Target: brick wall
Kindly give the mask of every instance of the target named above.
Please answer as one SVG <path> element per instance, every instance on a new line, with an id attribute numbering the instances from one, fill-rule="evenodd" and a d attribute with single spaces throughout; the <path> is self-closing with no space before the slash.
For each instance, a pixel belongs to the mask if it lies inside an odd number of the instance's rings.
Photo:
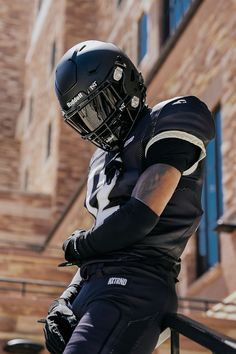
<path id="1" fill-rule="evenodd" d="M 21 186 L 25 186 L 26 171 L 28 171 L 28 184 L 27 188 L 28 192 L 46 193 L 51 194 L 53 199 L 53 209 L 57 218 L 72 196 L 76 189 L 80 187 L 87 169 L 88 161 L 92 150 L 80 139 L 78 135 L 64 124 L 54 92 L 54 71 L 51 67 L 51 54 L 53 41 L 56 45 L 56 63 L 67 49 L 77 42 L 93 36 L 94 29 L 91 17 L 94 6 L 91 2 L 83 1 L 79 5 L 72 1 L 59 1 L 53 2 L 47 1 L 43 5 L 32 27 L 32 37 L 26 57 L 27 67 L 25 79 L 25 91 L 26 101 L 18 123 L 18 135 L 22 141 L 21 152 Z M 49 123 L 51 127 L 50 154 L 48 157 L 48 135 Z M 39 26 L 40 17 L 45 11 L 43 26 Z M 33 97 L 33 104 L 32 113 L 30 116 L 30 103 Z M 38 30 L 37 41 L 33 39 Z M 45 7 L 49 3 L 46 13 Z M 58 14 L 54 19 L 54 13 Z"/>
<path id="2" fill-rule="evenodd" d="M 38 12 L 38 1 L 12 1 L 11 5 L 1 2 L 0 7 L 2 12 L 1 20 L 4 30 L 0 43 L 4 57 L 0 64 L 0 71 L 7 85 L 7 91 L 1 82 L 3 95 L 0 100 L 1 109 L 0 158 L 0 231 L 1 259 L 1 276 L 13 279 L 61 281 L 67 283 L 71 278 L 71 270 L 57 268 L 57 264 L 63 261 L 61 243 L 51 245 L 43 252 L 42 247 L 47 240 L 55 223 L 77 189 L 83 186 L 88 161 L 94 148 L 81 140 L 78 135 L 66 126 L 63 122 L 53 89 L 54 74 L 51 64 L 52 46 L 56 43 L 55 61 L 58 61 L 65 51 L 65 46 L 71 46 L 80 32 L 80 40 L 86 40 L 92 30 L 91 21 L 91 2 L 84 2 L 84 11 L 79 24 L 78 20 L 79 12 L 74 13 L 72 1 L 56 1 L 44 0 Z M 55 295 L 46 294 L 43 299 L 27 293 L 26 299 L 18 292 L 1 290 L 6 284 L 0 281 L 1 298 L 0 305 L 0 342 L 1 348 L 7 339 L 22 337 L 43 341 L 42 326 L 36 323 L 36 319 L 45 316 L 49 304 L 59 293 L 59 289 Z M 50 153 L 48 157 L 48 129 L 51 123 Z M 17 66 L 9 53 L 13 47 L 15 51 L 13 59 L 18 59 Z M 7 42 L 10 36 L 15 38 L 15 43 Z M 12 304 L 18 303 L 17 311 Z M 6 106 L 7 97 L 11 104 Z M 64 21 L 67 25 L 63 26 Z"/>
<path id="3" fill-rule="evenodd" d="M 56 45 L 55 60 L 57 61 L 63 52 L 63 45 L 62 41 L 63 33 L 63 17 L 64 1 L 52 2 L 48 0 L 42 2 L 41 10 L 35 14 L 31 29 L 32 33 L 26 55 L 25 89 L 24 92 L 25 99 L 23 108 L 18 123 L 18 129 L 17 133 L 21 143 L 21 170 L 20 180 L 22 188 L 25 188 L 25 179 L 26 171 L 28 171 L 28 183 L 26 187 L 27 191 L 32 192 L 53 194 L 56 181 L 56 174 L 58 159 L 58 151 L 57 147 L 59 136 L 59 110 L 55 99 L 53 87 L 54 69 L 51 64 L 53 44 L 55 40 Z M 48 134 L 49 124 L 51 124 L 50 155 L 48 153 Z M 52 22 L 54 12 L 58 14 Z M 37 8 L 36 1 L 34 4 L 34 12 Z"/>
<path id="4" fill-rule="evenodd" d="M 99 16 L 102 20 L 103 26 L 97 28 L 101 39 L 109 41 L 114 43 L 124 50 L 137 66 L 138 54 L 138 22 L 143 13 L 148 13 L 149 18 L 148 33 L 148 53 L 141 62 L 139 68 L 142 72 L 144 76 L 152 67 L 159 53 L 159 47 L 160 27 L 159 20 L 161 4 L 161 1 L 136 1 L 134 0 L 121 2 L 119 8 L 116 4 L 116 1 L 98 0 Z"/>
<path id="5" fill-rule="evenodd" d="M 78 134 L 77 134 L 60 119 L 59 125 L 60 127 L 60 135 L 58 141 L 58 146 L 59 156 L 57 170 L 55 194 L 55 210 L 56 216 L 59 216 L 68 202 L 73 196 L 77 190 L 81 188 L 85 180 L 88 166 L 89 160 L 94 149 L 91 145 L 81 139 Z M 77 43 L 85 40 L 94 38 L 96 31 L 97 25 L 95 20 L 97 15 L 96 1 L 91 2 L 87 1 L 79 1 L 72 0 L 70 1 L 66 1 L 64 10 L 65 22 L 65 31 L 64 35 L 61 39 L 65 51 Z"/>
<path id="6" fill-rule="evenodd" d="M 19 188 L 19 181 L 18 177 L 19 171 L 19 158 L 20 148 L 19 143 L 15 138 L 15 128 L 23 97 L 24 67 L 24 57 L 28 38 L 29 20 L 27 14 L 26 8 L 30 10 L 32 6 L 29 0 L 18 1 L 14 0 L 9 2 L 2 0 L 0 2 L 0 25 L 1 29 L 0 44 L 0 66 L 1 78 L 0 87 L 1 91 L 0 104 L 0 110 L 1 114 L 0 119 L 0 188 Z"/>

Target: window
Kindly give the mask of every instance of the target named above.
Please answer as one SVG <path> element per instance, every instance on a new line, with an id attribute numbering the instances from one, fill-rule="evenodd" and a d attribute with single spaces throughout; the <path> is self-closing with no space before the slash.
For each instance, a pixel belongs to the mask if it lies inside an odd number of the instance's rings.
<path id="1" fill-rule="evenodd" d="M 29 110 L 28 123 L 32 123 L 31 122 L 33 118 L 33 110 L 34 100 L 32 96 L 31 95 L 29 102 Z"/>
<path id="2" fill-rule="evenodd" d="M 24 179 L 24 190 L 26 191 L 28 188 L 29 176 L 28 169 L 25 170 Z"/>
<path id="3" fill-rule="evenodd" d="M 123 0 L 117 0 L 117 7 L 119 7 L 121 5 L 122 1 Z"/>
<path id="4" fill-rule="evenodd" d="M 200 226 L 197 235 L 198 236 L 197 243 L 197 268 L 198 277 L 219 261 L 219 242 L 217 233 L 214 231 L 218 218 L 223 214 L 223 200 L 222 177 L 221 137 L 221 113 L 220 108 L 217 108 L 214 114 L 216 129 L 216 138 L 210 142 L 207 148 L 206 167 L 205 178 L 202 197 L 202 203 L 204 212 Z"/>
<path id="5" fill-rule="evenodd" d="M 163 33 L 163 37 L 162 41 L 164 42 L 168 37 L 174 33 L 180 24 L 184 16 L 190 7 L 194 0 L 165 0 L 163 1 L 164 7 L 164 13 L 163 30 L 162 28 Z"/>
<path id="6" fill-rule="evenodd" d="M 19 112 L 21 112 L 24 106 L 24 98 L 23 96 L 20 102 L 19 108 Z"/>
<path id="7" fill-rule="evenodd" d="M 138 25 L 138 64 L 141 62 L 147 52 L 148 34 L 148 28 L 147 30 L 148 22 L 148 18 L 147 14 L 143 14 L 140 19 Z"/>
<path id="8" fill-rule="evenodd" d="M 47 145 L 46 158 L 48 158 L 50 156 L 51 152 L 51 143 L 52 129 L 52 125 L 53 124 L 49 123 L 47 131 Z"/>
<path id="9" fill-rule="evenodd" d="M 185 13 L 186 13 L 190 6 L 192 2 L 192 0 L 169 0 L 169 30 L 171 35 L 176 29 L 180 23 Z"/>
<path id="10" fill-rule="evenodd" d="M 42 6 L 43 0 L 38 0 L 38 14 L 40 11 Z"/>
<path id="11" fill-rule="evenodd" d="M 55 66 L 56 58 L 56 43 L 57 42 L 53 41 L 51 51 L 51 70 L 52 72 Z"/>

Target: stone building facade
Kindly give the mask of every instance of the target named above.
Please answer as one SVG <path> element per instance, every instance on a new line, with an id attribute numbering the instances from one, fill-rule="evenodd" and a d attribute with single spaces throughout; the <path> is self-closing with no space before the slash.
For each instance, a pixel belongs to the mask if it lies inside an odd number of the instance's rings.
<path id="1" fill-rule="evenodd" d="M 114 42 L 127 53 L 143 73 L 148 89 L 148 102 L 151 106 L 160 101 L 179 95 L 195 95 L 207 103 L 213 112 L 220 107 L 222 142 L 220 146 L 222 177 L 223 213 L 217 237 L 219 258 L 198 272 L 199 253 L 199 234 L 193 235 L 183 255 L 182 268 L 178 290 L 180 297 L 205 298 L 220 301 L 209 312 L 193 311 L 189 300 L 185 313 L 229 335 L 236 337 L 235 324 L 236 310 L 221 304 L 222 301 L 236 303 L 236 278 L 232 271 L 236 266 L 236 234 L 234 225 L 236 221 L 236 186 L 235 182 L 236 156 L 235 152 L 236 76 L 236 5 L 234 0 L 202 0 L 182 1 L 160 0 L 14 0 L 10 1 L 0 0 L 0 23 L 1 27 L 0 48 L 1 95 L 0 100 L 0 235 L 1 252 L 0 299 L 0 354 L 7 340 L 19 337 L 43 342 L 41 325 L 36 323 L 37 319 L 44 316 L 51 300 L 60 293 L 62 285 L 69 281 L 74 270 L 57 268 L 63 257 L 61 245 L 66 236 L 77 227 L 85 228 L 91 226 L 92 220 L 83 207 L 87 169 L 90 157 L 94 149 L 92 145 L 81 140 L 63 121 L 54 95 L 53 78 L 56 63 L 66 50 L 78 42 L 93 38 Z M 200 348 L 184 341 L 184 353 L 201 353 Z M 168 352 L 165 346 L 155 353 L 164 354 Z"/>

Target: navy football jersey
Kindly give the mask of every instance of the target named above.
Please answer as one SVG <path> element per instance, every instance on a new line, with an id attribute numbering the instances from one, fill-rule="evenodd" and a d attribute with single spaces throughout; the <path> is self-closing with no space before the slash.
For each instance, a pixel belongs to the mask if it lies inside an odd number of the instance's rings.
<path id="1" fill-rule="evenodd" d="M 113 258 L 117 255 L 130 255 L 160 261 L 178 262 L 188 240 L 199 224 L 202 213 L 201 202 L 201 194 L 203 178 L 203 161 L 206 154 L 206 147 L 208 143 L 214 136 L 214 121 L 206 105 L 195 96 L 184 96 L 161 102 L 152 109 L 145 109 L 143 115 L 139 117 L 126 140 L 122 150 L 118 153 L 104 151 L 100 149 L 96 150 L 90 162 L 85 207 L 95 217 L 94 229 L 103 223 L 105 219 L 117 210 L 130 199 L 134 187 L 138 179 L 146 168 L 150 150 L 155 147 L 158 163 L 158 144 L 165 139 L 179 139 L 190 143 L 198 147 L 199 153 L 196 159 L 188 169 L 183 172 L 179 183 L 172 197 L 160 217 L 159 221 L 153 230 L 144 239 L 121 251 L 111 253 L 109 257 Z"/>

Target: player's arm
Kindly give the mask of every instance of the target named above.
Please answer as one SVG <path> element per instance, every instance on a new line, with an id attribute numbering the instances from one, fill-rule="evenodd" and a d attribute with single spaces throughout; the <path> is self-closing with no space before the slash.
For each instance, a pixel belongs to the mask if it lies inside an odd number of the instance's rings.
<path id="1" fill-rule="evenodd" d="M 127 247 L 143 239 L 155 226 L 158 223 L 159 217 L 172 195 L 182 174 L 174 167 L 163 164 L 157 164 L 147 168 L 147 169 L 140 177 L 133 191 L 131 199 L 117 211 L 105 220 L 103 224 L 96 229 L 85 232 L 79 230 L 74 232 L 70 238 L 64 243 L 65 257 L 68 261 L 75 262 L 82 259 L 92 257 L 98 254 L 102 254 L 122 249 Z"/>

